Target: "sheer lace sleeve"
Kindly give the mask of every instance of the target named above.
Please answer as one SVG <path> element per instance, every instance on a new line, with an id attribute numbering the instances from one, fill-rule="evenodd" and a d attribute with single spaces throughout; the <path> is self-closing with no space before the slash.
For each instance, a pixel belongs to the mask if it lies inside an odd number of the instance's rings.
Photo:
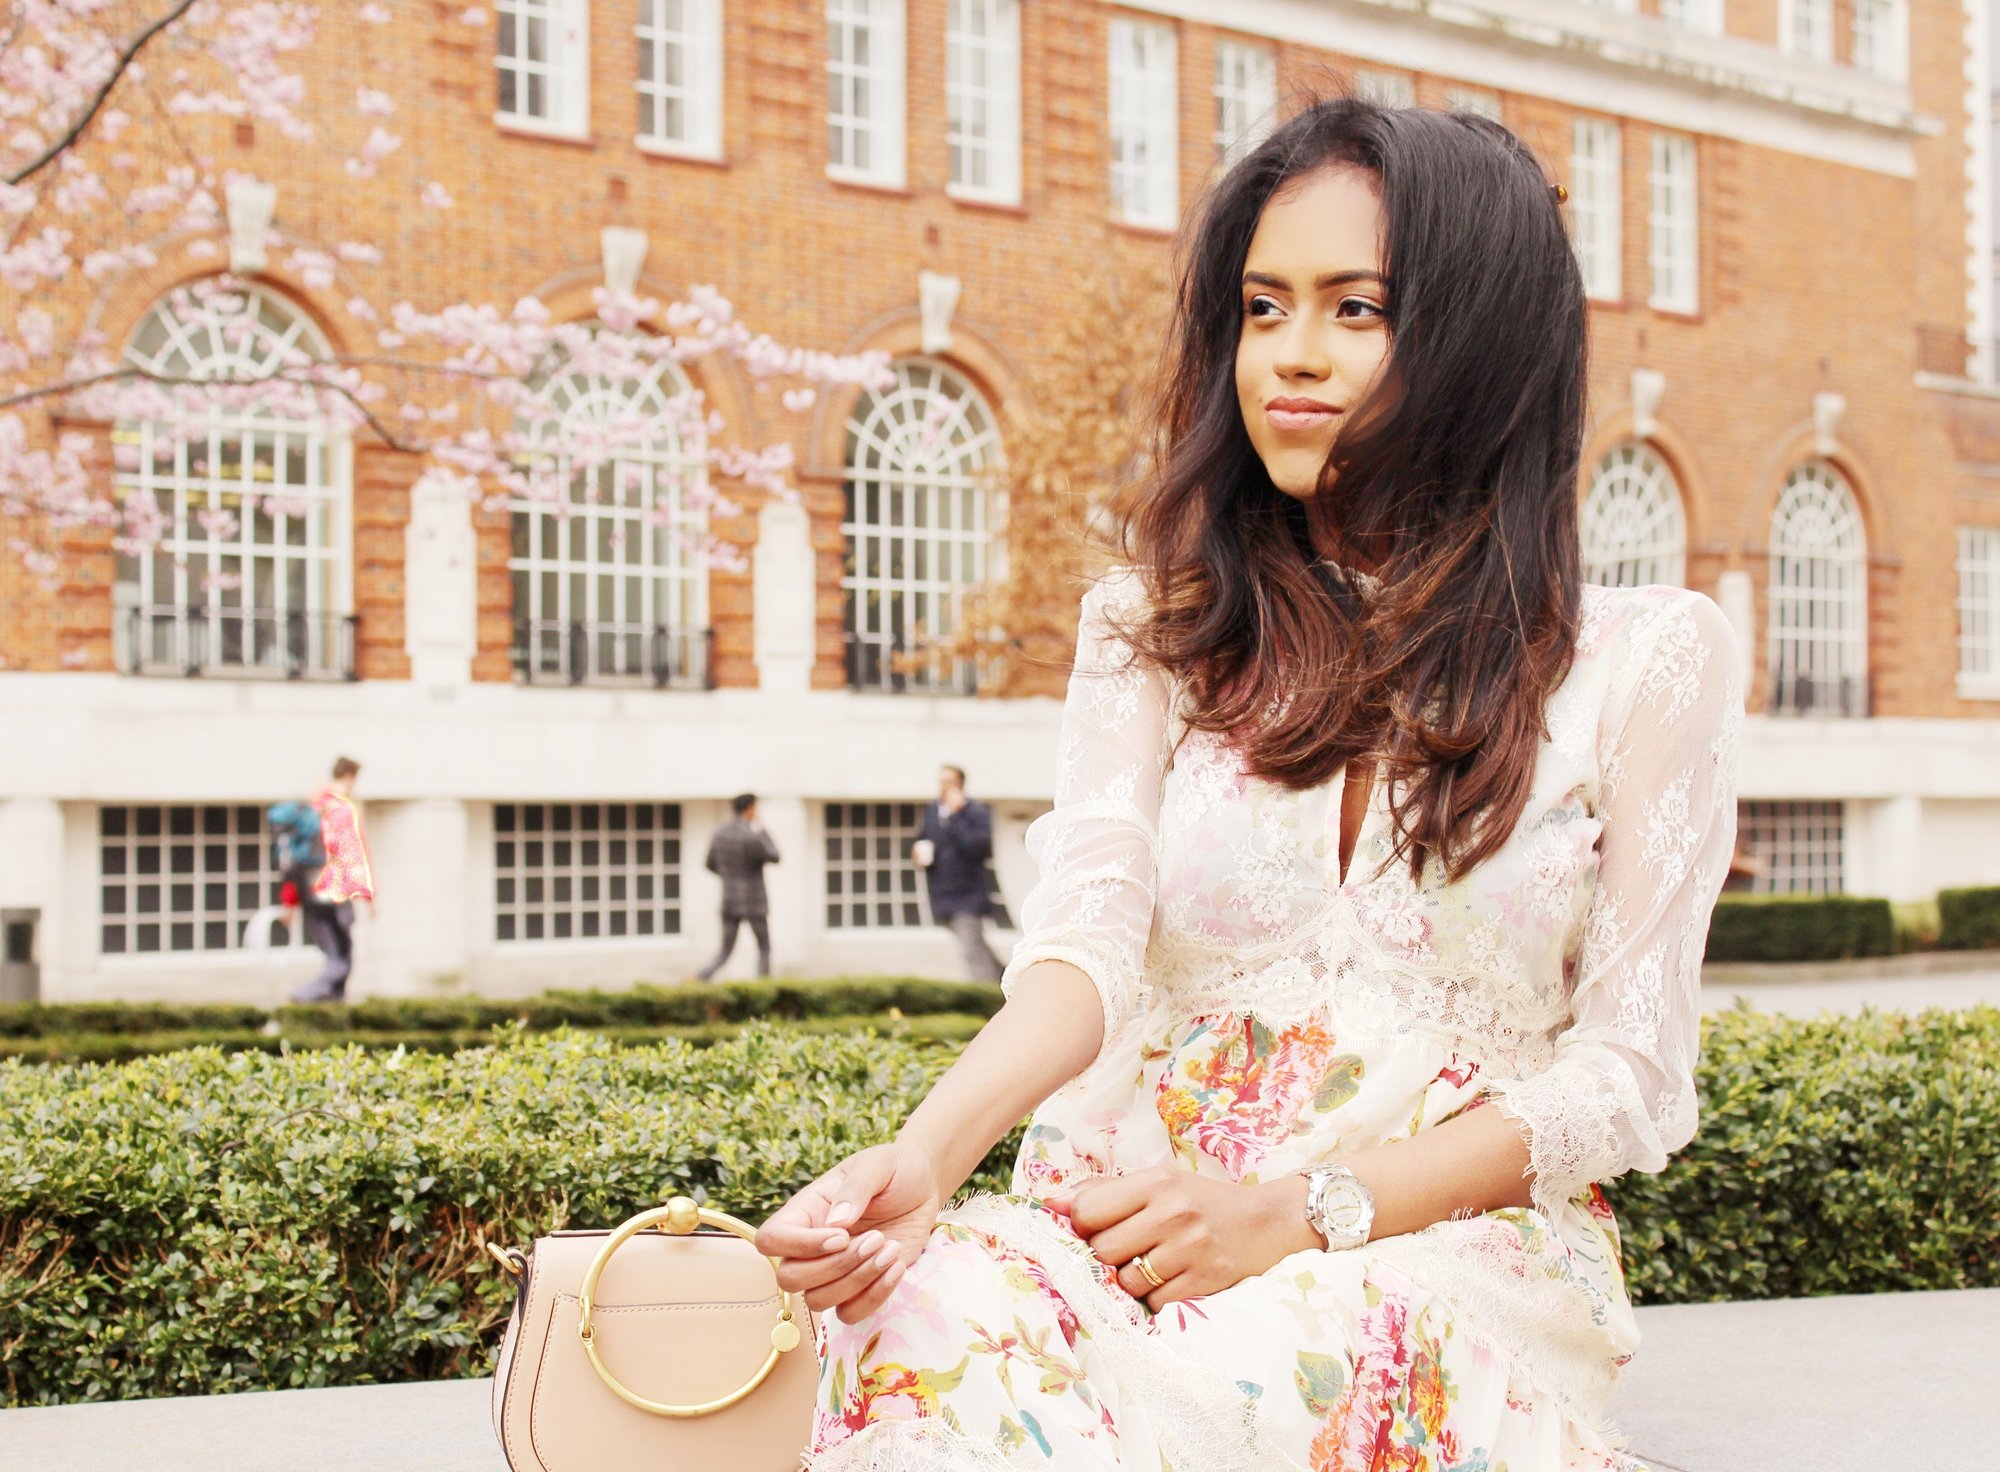
<path id="1" fill-rule="evenodd" d="M 1054 809 L 1031 824 L 1026 843 L 1038 869 L 1038 880 L 1021 904 L 1022 937 L 1002 978 L 1008 992 L 1027 967 L 1044 960 L 1068 961 L 1089 976 L 1101 994 L 1106 1044 L 1138 1006 L 1156 889 L 1161 789 L 1169 754 L 1169 682 L 1158 668 L 1137 664 L 1110 621 L 1138 595 L 1137 576 L 1124 572 L 1094 586 L 1083 600 L 1077 653 L 1062 715 Z"/>
<path id="2" fill-rule="evenodd" d="M 1718 608 L 1706 598 L 1689 593 L 1665 604 L 1641 608 L 1618 656 L 1602 728 L 1598 891 L 1587 917 L 1572 994 L 1572 1023 L 1557 1040 L 1555 1061 L 1544 1073 L 1492 1089 L 1501 1107 L 1519 1122 L 1530 1149 L 1534 1203 L 1546 1215 L 1586 1186 L 1634 1169 L 1657 1172 L 1694 1134 L 1697 1110 L 1693 1070 L 1698 1044 L 1700 965 L 1711 912 L 1733 854 L 1736 823 L 1736 749 L 1742 721 L 1742 693 L 1731 629 Z"/>

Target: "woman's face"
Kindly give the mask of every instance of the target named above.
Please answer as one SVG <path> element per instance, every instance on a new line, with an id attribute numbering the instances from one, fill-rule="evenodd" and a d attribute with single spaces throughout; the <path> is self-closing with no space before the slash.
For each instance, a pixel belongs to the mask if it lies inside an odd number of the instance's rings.
<path id="1" fill-rule="evenodd" d="M 1302 501 L 1316 495 L 1323 467 L 1349 413 L 1360 404 L 1388 359 L 1387 298 L 1379 245 L 1383 220 L 1372 174 L 1343 166 L 1320 170 L 1290 183 L 1267 202 L 1250 246 L 1241 285 L 1242 318 L 1236 358 L 1236 381 L 1240 408 L 1249 437 L 1276 488 Z"/>

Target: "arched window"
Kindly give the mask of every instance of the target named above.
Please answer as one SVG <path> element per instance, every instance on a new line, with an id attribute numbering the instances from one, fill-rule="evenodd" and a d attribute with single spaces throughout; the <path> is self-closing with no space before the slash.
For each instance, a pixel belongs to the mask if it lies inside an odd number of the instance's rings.
<path id="1" fill-rule="evenodd" d="M 1633 441 L 1614 446 L 1598 463 L 1581 510 L 1581 531 L 1586 581 L 1610 587 L 1634 587 L 1652 584 L 1685 584 L 1686 522 L 1681 496 L 1670 468 L 1659 454 L 1643 442 Z"/>
<path id="2" fill-rule="evenodd" d="M 1791 472 L 1773 512 L 1770 557 L 1770 632 L 1771 708 L 1779 713 L 1858 715 L 1867 714 L 1866 553 L 1864 531 L 1855 497 L 1839 471 L 1825 461 L 1809 461 Z"/>
<path id="3" fill-rule="evenodd" d="M 275 391 L 263 398 L 187 416 L 123 421 L 113 430 L 116 483 L 134 546 L 119 555 L 115 591 L 119 666 L 132 672 L 217 672 L 352 676 L 354 634 L 349 587 L 350 464 L 341 432 Z M 312 322 L 292 303 L 263 287 L 205 284 L 177 289 L 147 313 L 125 349 L 125 363 L 161 380 L 254 381 L 329 355 L 327 344 Z"/>
<path id="4" fill-rule="evenodd" d="M 661 359 L 625 382 L 568 363 L 553 370 L 541 384 L 540 413 L 520 426 L 533 440 L 549 443 L 553 461 L 539 480 L 544 492 L 513 500 L 510 561 L 515 622 L 514 661 L 523 679 L 586 681 L 644 680 L 663 687 L 705 688 L 710 682 L 705 516 L 700 495 L 708 466 L 689 404 L 690 386 L 674 365 Z M 574 452 L 580 444 L 594 447 L 588 461 Z"/>
<path id="5" fill-rule="evenodd" d="M 960 375 L 937 361 L 908 358 L 896 364 L 894 385 L 862 396 L 847 425 L 845 499 L 847 664 L 849 684 L 856 689 L 970 693 L 976 680 L 972 662 L 934 653 L 915 660 L 904 652 L 957 634 L 964 595 L 988 577 L 991 477 L 1000 462 L 993 416 L 980 394 Z"/>

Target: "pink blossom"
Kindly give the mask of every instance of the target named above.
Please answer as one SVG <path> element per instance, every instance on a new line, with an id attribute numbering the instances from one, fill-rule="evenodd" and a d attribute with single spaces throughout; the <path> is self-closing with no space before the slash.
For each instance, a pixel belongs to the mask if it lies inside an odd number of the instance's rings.
<path id="1" fill-rule="evenodd" d="M 438 209 L 449 209 L 453 207 L 454 202 L 452 197 L 442 184 L 432 180 L 425 185 L 420 196 L 420 203 L 426 207 Z"/>

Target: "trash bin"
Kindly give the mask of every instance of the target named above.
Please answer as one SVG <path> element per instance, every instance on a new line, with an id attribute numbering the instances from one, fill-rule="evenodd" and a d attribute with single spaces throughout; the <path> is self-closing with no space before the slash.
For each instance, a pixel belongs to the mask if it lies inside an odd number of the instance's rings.
<path id="1" fill-rule="evenodd" d="M 36 941 L 40 914 L 39 909 L 0 909 L 0 1003 L 17 1002 L 36 1002 L 40 1000 L 40 980 Z"/>

